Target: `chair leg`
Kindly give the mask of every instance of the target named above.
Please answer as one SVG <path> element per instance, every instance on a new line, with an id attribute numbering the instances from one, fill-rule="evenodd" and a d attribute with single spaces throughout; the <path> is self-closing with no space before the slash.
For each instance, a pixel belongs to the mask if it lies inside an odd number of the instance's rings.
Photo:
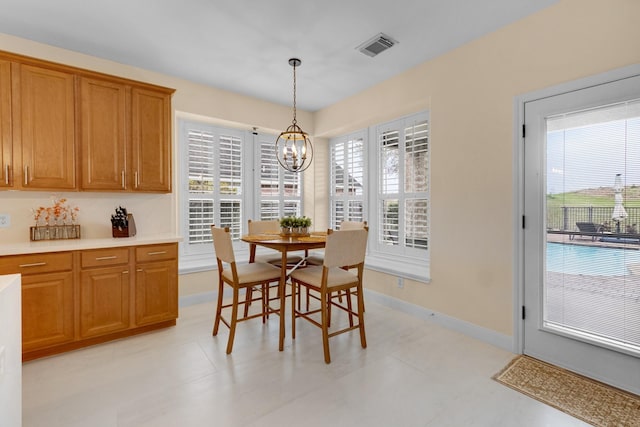
<path id="1" fill-rule="evenodd" d="M 222 279 L 219 277 L 219 285 L 217 303 L 216 313 L 215 318 L 214 325 L 212 333 L 213 336 L 216 336 L 218 332 L 222 309 L 223 299 L 223 288 L 224 284 Z"/>
<path id="2" fill-rule="evenodd" d="M 238 314 L 238 310 L 239 292 L 237 287 L 234 287 L 233 294 L 232 314 L 231 315 L 229 336 L 227 346 L 226 353 L 229 354 L 232 352 L 233 345 Z"/>
<path id="3" fill-rule="evenodd" d="M 266 322 L 268 315 L 267 313 L 269 297 L 268 292 L 269 288 L 269 284 L 267 283 L 263 283 L 262 286 L 262 324 L 266 323 Z"/>
<path id="4" fill-rule="evenodd" d="M 253 289 L 252 287 L 248 287 L 245 292 L 246 298 L 245 296 L 244 313 L 244 317 L 248 316 L 249 307 L 251 304 Z"/>
<path id="5" fill-rule="evenodd" d="M 328 325 L 328 308 L 327 299 L 328 295 L 324 289 L 321 293 L 320 303 L 321 305 L 321 322 L 322 328 L 323 346 L 325 363 L 331 363 L 329 346 Z"/>
<path id="6" fill-rule="evenodd" d="M 357 291 L 358 315 L 359 329 L 362 349 L 367 347 L 365 330 L 364 319 L 364 305 L 363 292 L 362 285 L 359 285 Z"/>
<path id="7" fill-rule="evenodd" d="M 351 292 L 348 288 L 346 291 L 346 295 L 347 305 L 349 317 L 349 323 L 350 327 L 353 327 L 353 317 L 352 298 L 352 294 Z"/>
<path id="8" fill-rule="evenodd" d="M 298 294 L 297 303 L 299 309 L 300 307 L 300 296 L 301 290 L 298 283 L 292 280 L 291 282 L 292 292 L 292 297 L 291 301 L 292 305 L 291 311 L 292 311 L 291 325 L 291 329 L 292 339 L 296 339 L 296 330 L 295 326 L 296 316 L 296 290 L 298 290 Z"/>

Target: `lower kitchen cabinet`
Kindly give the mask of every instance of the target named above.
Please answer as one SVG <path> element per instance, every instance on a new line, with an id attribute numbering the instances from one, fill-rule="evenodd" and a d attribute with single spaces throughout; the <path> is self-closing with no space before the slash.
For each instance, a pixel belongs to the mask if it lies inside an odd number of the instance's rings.
<path id="1" fill-rule="evenodd" d="M 22 322 L 23 360 L 30 360 L 156 329 L 175 325 L 178 314 L 178 276 L 177 243 L 170 243 L 36 254 L 4 256 L 0 257 L 0 274 L 22 273 Z"/>
<path id="2" fill-rule="evenodd" d="M 39 349 L 72 342 L 74 341 L 73 276 L 70 272 L 64 272 L 24 275 L 22 279 L 22 337 L 23 353 Z"/>

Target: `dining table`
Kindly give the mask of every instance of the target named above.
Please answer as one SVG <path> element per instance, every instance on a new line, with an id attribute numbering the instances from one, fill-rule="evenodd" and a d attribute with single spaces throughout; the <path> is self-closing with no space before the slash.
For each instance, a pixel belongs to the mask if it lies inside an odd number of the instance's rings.
<path id="1" fill-rule="evenodd" d="M 279 350 L 283 351 L 284 347 L 285 329 L 285 321 L 286 285 L 289 273 L 297 268 L 304 267 L 304 262 L 309 250 L 325 248 L 326 242 L 326 232 L 311 232 L 313 233 L 303 235 L 287 234 L 263 234 L 243 235 L 241 239 L 250 245 L 250 263 L 255 261 L 256 246 L 260 246 L 275 250 L 281 253 L 281 275 L 278 290 L 278 294 L 280 302 L 279 313 L 280 320 L 279 327 Z M 305 252 L 301 260 L 295 264 L 288 264 L 288 255 L 293 252 Z"/>

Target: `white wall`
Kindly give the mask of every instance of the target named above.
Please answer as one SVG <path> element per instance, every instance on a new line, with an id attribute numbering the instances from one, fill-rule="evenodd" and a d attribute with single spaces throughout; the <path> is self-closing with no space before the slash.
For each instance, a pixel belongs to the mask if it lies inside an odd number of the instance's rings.
<path id="1" fill-rule="evenodd" d="M 21 283 L 19 275 L 0 276 L 0 426 L 5 427 L 18 427 L 22 425 L 22 365 L 21 322 Z"/>

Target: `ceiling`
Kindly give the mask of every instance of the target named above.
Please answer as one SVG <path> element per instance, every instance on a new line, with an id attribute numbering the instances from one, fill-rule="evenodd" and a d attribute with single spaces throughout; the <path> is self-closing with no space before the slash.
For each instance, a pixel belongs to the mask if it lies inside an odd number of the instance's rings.
<path id="1" fill-rule="evenodd" d="M 269 0 L 55 0 L 2 0 L 0 32 L 150 70 L 285 105 L 291 105 L 293 94 L 293 70 L 287 59 L 299 57 L 303 64 L 297 69 L 297 107 L 309 111 L 317 111 L 426 61 L 553 4 L 559 0 Z M 355 48 L 381 32 L 399 41 L 397 45 L 373 58 L 361 53 Z"/>

